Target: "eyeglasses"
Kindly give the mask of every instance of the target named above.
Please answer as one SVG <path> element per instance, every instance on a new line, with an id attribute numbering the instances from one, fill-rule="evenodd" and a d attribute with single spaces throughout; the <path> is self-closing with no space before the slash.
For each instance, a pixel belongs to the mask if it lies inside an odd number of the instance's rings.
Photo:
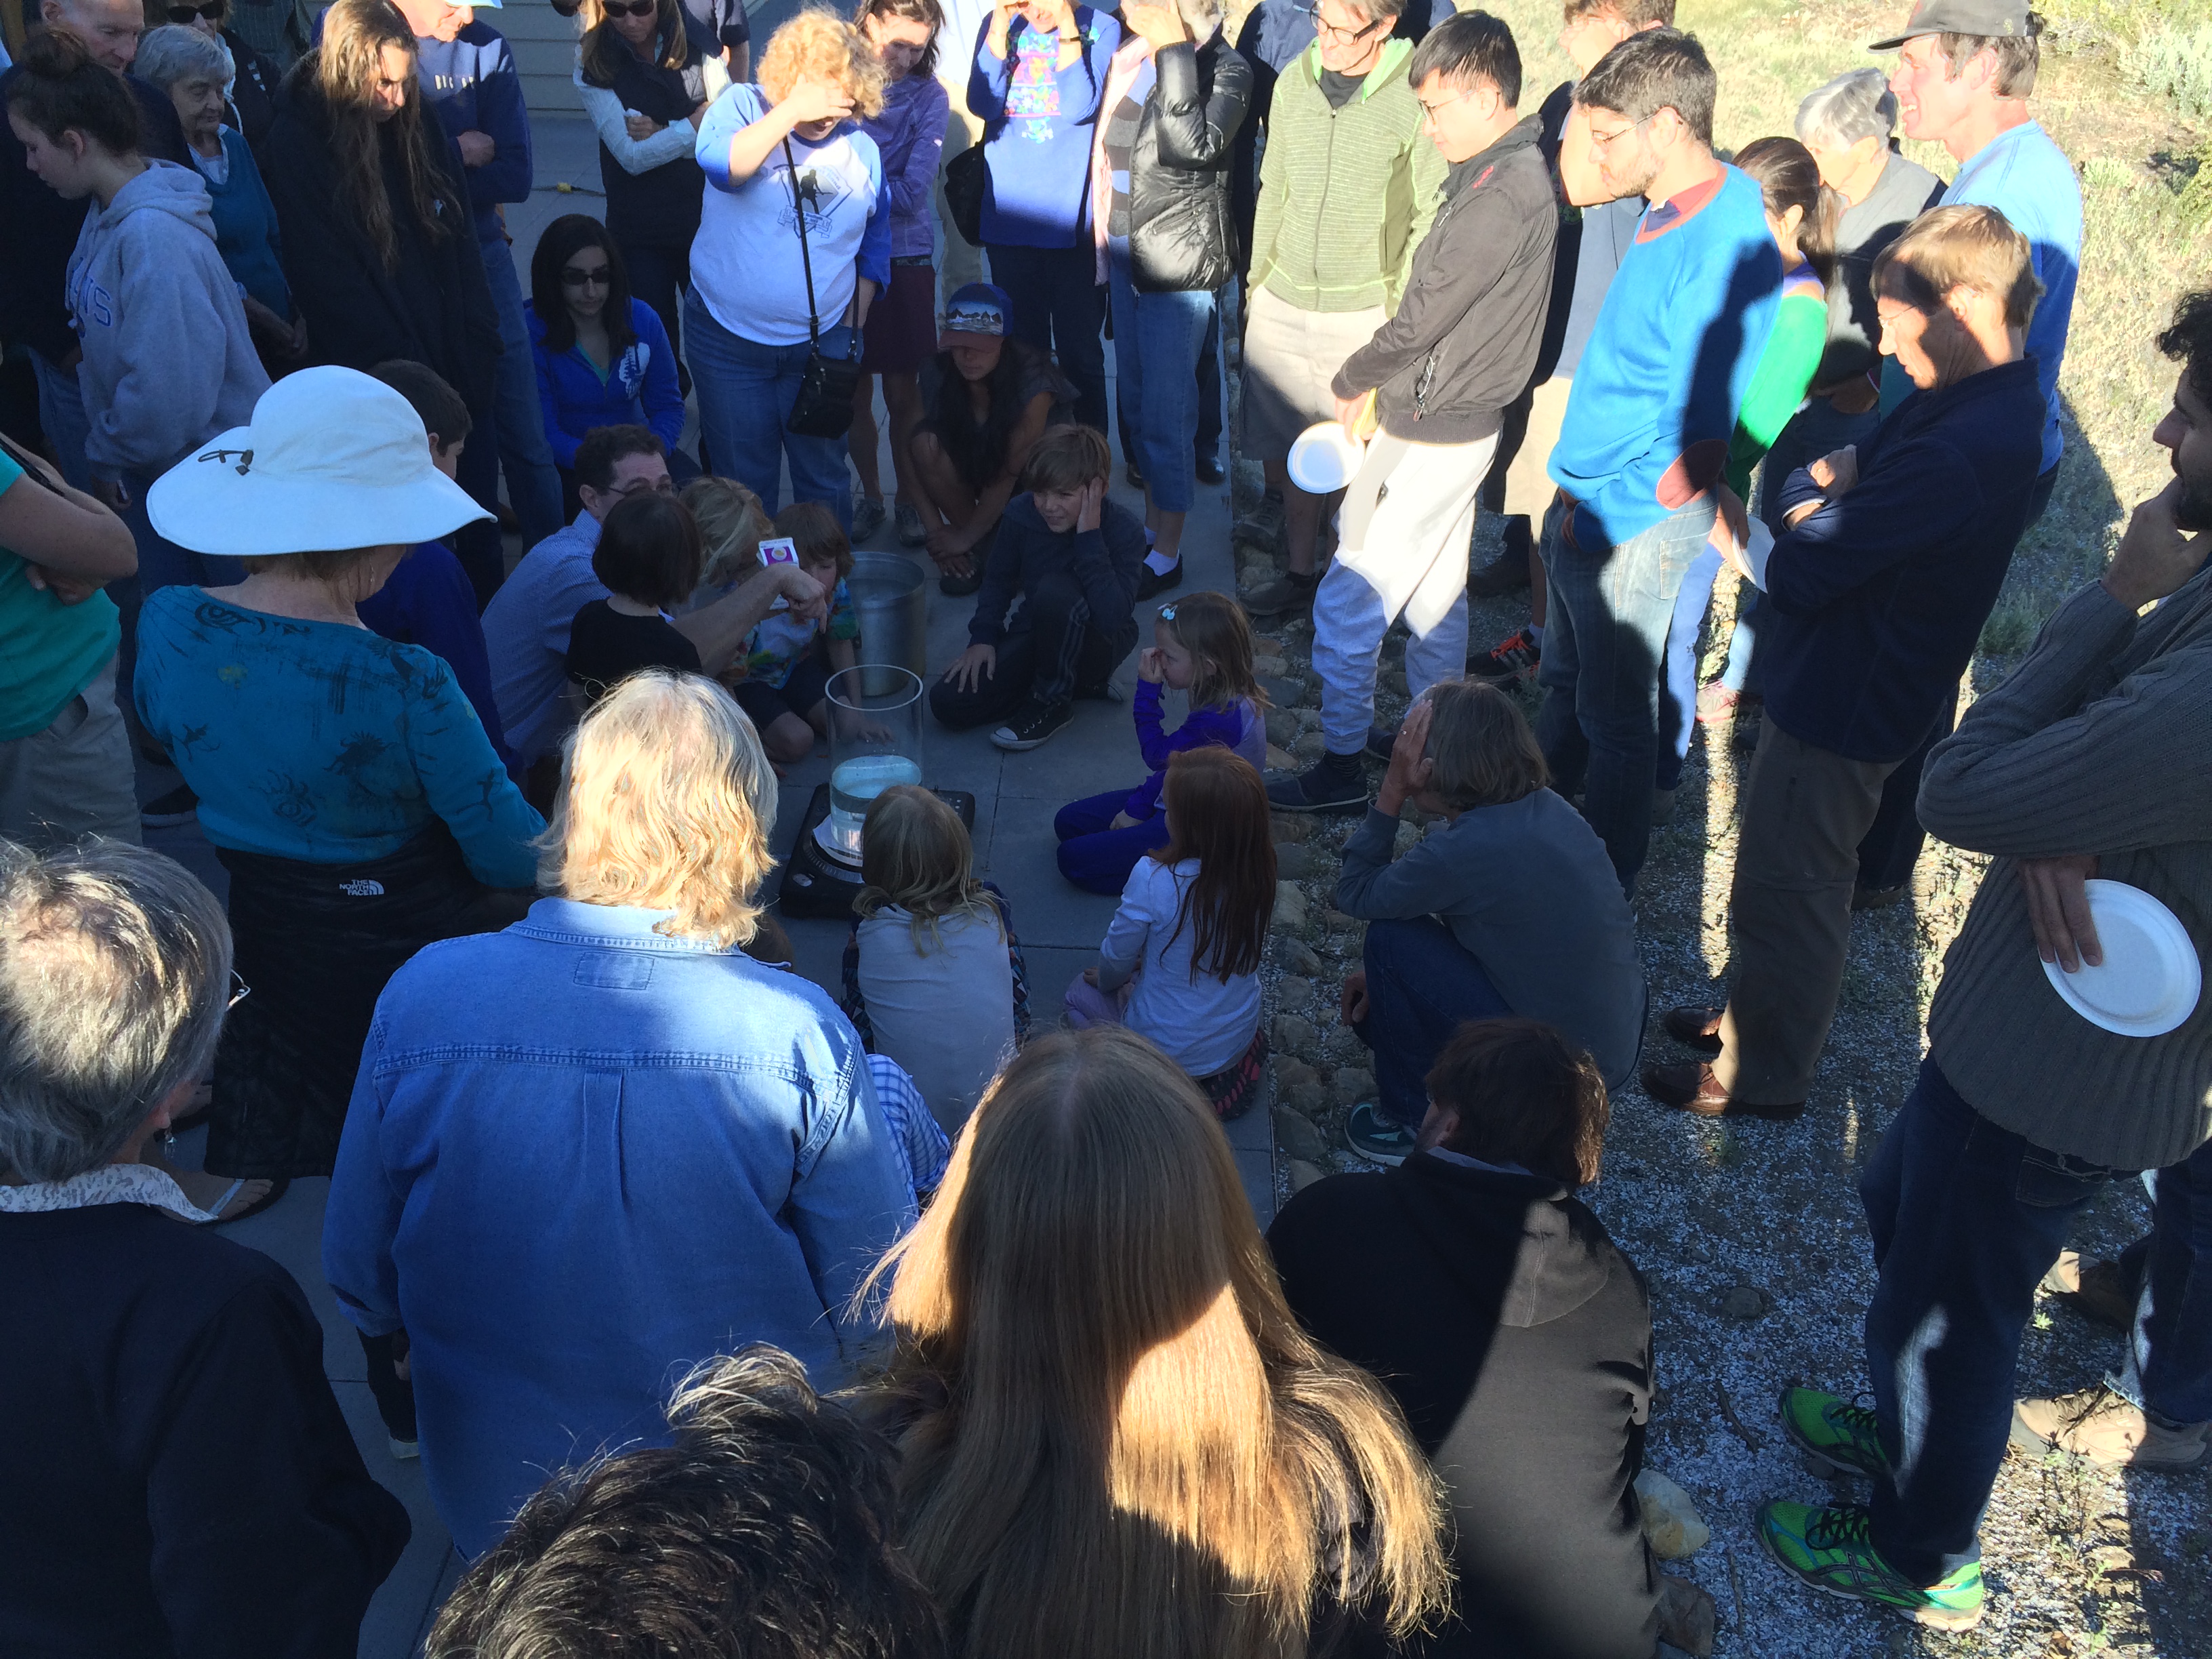
<path id="1" fill-rule="evenodd" d="M 601 0 L 602 10 L 606 15 L 617 17 L 625 16 L 641 19 L 653 15 L 658 10 L 658 0 Z"/>
<path id="2" fill-rule="evenodd" d="M 207 3 L 194 5 L 170 4 L 165 9 L 171 24 L 189 26 L 196 18 L 218 24 L 226 15 L 228 8 L 228 0 L 208 0 Z"/>
<path id="3" fill-rule="evenodd" d="M 1621 138 L 1646 126 L 1656 115 L 1651 115 L 1607 134 L 1600 135 L 1593 127 L 1590 132 L 1591 140 L 1599 149 L 1609 150 L 1610 147 Z"/>
<path id="4" fill-rule="evenodd" d="M 579 289 L 592 286 L 611 288 L 611 266 L 602 266 L 592 270 L 565 268 L 560 272 L 563 288 Z"/>
<path id="5" fill-rule="evenodd" d="M 1318 5 L 1308 9 L 1315 21 L 1317 33 L 1327 37 L 1337 45 L 1349 45 L 1362 40 L 1379 28 L 1389 26 L 1392 19 L 1376 19 L 1358 28 L 1347 28 L 1329 22 L 1322 17 Z"/>
<path id="6" fill-rule="evenodd" d="M 1416 94 L 1416 100 L 1426 118 L 1434 119 L 1441 110 L 1454 103 L 1491 89 L 1484 87 L 1472 87 L 1432 102 Z"/>

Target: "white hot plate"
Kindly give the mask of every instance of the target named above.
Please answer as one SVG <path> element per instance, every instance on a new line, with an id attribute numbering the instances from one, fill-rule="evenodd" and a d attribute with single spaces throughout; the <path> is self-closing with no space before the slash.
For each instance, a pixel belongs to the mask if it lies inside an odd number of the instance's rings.
<path id="1" fill-rule="evenodd" d="M 2084 965 L 2070 975 L 2055 962 L 2041 964 L 2058 995 L 2080 1015 L 2106 1030 L 2127 1036 L 2148 1037 L 2169 1033 L 2185 1021 L 2196 1008 L 2203 985 L 2198 954 L 2184 926 L 2168 908 L 2146 891 L 2122 883 L 2093 878 L 2084 886 L 2105 961 L 2100 966 Z"/>
<path id="2" fill-rule="evenodd" d="M 1285 465 L 1292 482 L 1310 495 L 1325 495 L 1346 487 L 1357 473 L 1364 458 L 1364 446 L 1348 438 L 1340 422 L 1333 421 L 1318 423 L 1302 432 L 1291 447 Z"/>

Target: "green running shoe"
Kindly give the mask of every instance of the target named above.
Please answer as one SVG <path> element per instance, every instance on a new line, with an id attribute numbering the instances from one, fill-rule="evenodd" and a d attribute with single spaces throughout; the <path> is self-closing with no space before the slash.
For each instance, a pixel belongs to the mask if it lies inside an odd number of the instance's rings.
<path id="1" fill-rule="evenodd" d="M 1888 1465 L 1877 1436 L 1875 1413 L 1826 1393 L 1798 1386 L 1784 1389 L 1779 1401 L 1780 1416 L 1790 1440 L 1829 1471 L 1878 1479 L 1887 1475 Z"/>
<path id="2" fill-rule="evenodd" d="M 1863 1507 L 1817 1507 L 1790 1502 L 1772 1502 L 1759 1510 L 1759 1533 L 1765 1547 L 1784 1569 L 1809 1586 L 1830 1594 L 1885 1605 L 1920 1624 L 1951 1632 L 1971 1629 L 1982 1620 L 1984 1595 L 1979 1561 L 1959 1567 L 1933 1587 L 1914 1586 L 1889 1565 L 1870 1543 L 1870 1513 Z"/>

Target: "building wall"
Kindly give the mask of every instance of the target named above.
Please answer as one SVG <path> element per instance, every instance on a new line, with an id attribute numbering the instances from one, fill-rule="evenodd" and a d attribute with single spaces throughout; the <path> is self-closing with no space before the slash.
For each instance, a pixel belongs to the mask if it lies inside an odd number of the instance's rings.
<path id="1" fill-rule="evenodd" d="M 528 108 L 536 113 L 580 113 L 581 106 L 573 81 L 576 46 L 583 27 L 581 15 L 564 19 L 544 0 L 516 0 L 499 9 L 484 13 L 485 19 L 507 37 L 514 53 Z"/>

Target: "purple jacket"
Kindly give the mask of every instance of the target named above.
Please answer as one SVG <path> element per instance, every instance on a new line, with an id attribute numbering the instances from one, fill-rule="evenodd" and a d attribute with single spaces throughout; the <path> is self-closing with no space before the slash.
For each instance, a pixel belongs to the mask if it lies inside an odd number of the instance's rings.
<path id="1" fill-rule="evenodd" d="M 1169 762 L 1175 753 L 1213 744 L 1225 747 L 1264 771 L 1266 764 L 1266 734 L 1261 714 L 1249 700 L 1240 698 L 1227 705 L 1194 708 L 1173 733 L 1163 731 L 1162 688 L 1156 683 L 1139 680 L 1132 708 L 1143 759 L 1152 770 L 1145 782 L 1131 793 L 1124 809 L 1133 819 L 1147 819 L 1157 811 Z"/>
<path id="2" fill-rule="evenodd" d="M 933 194 L 950 105 L 944 87 L 933 77 L 911 75 L 885 84 L 884 107 L 876 117 L 860 121 L 861 129 L 877 143 L 891 210 L 891 258 L 932 256 L 935 251 Z"/>

